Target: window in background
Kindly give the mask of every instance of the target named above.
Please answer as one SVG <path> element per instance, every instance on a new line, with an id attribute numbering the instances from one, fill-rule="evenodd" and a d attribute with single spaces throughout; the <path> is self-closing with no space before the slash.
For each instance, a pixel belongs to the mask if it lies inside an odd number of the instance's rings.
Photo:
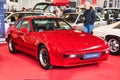
<path id="1" fill-rule="evenodd" d="M 18 0 L 9 0 L 12 2 L 18 2 Z"/>

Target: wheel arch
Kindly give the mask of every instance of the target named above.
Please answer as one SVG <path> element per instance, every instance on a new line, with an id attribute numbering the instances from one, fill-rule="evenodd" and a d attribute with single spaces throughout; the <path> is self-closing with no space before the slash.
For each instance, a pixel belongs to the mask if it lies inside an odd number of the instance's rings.
<path id="1" fill-rule="evenodd" d="M 109 42 L 109 39 L 114 38 L 115 38 L 115 41 L 116 39 L 119 43 L 119 47 L 120 45 L 120 37 L 115 35 L 107 35 L 105 39 L 107 42 Z M 110 53 L 113 55 L 118 55 L 120 52 L 120 46 L 118 50 L 114 50 L 114 52 L 111 48 L 110 50 Z M 111 45 L 111 47 L 115 47 L 113 46 Z M 109 44 L 110 43 L 108 43 L 108 44 Z M 114 44 L 113 43 L 113 45 L 114 45 Z M 112 51 L 111 52 L 111 50 L 112 50 Z"/>
<path id="2" fill-rule="evenodd" d="M 47 48 L 47 47 L 44 43 L 40 42 L 42 43 L 39 43 L 37 49 L 37 53 L 36 57 L 38 60 L 39 54 L 39 47 L 43 45 Z"/>
<path id="3" fill-rule="evenodd" d="M 105 38 L 106 41 L 109 37 L 116 37 L 120 38 L 119 36 L 113 35 L 107 35 Z"/>
<path id="4" fill-rule="evenodd" d="M 7 38 L 6 39 L 7 43 L 9 41 L 10 37 L 13 37 L 9 34 Z"/>

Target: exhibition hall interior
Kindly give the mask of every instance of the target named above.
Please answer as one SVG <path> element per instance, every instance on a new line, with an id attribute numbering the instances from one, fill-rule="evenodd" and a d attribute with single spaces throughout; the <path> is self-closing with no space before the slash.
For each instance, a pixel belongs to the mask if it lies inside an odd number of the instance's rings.
<path id="1" fill-rule="evenodd" d="M 0 0 L 0 80 L 120 80 L 120 22 L 120 0 Z"/>

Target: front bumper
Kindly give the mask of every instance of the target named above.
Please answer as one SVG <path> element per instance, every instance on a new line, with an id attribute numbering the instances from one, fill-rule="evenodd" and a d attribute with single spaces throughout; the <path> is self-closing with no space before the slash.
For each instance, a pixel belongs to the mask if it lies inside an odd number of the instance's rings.
<path id="1" fill-rule="evenodd" d="M 76 54 L 79 55 L 75 58 L 61 58 L 63 59 L 56 61 L 58 62 L 54 61 L 56 62 L 51 65 L 57 66 L 61 66 L 68 67 L 72 66 L 83 65 L 88 64 L 97 63 L 101 61 L 107 60 L 109 55 L 109 51 L 107 54 L 105 54 L 101 52 L 100 53 L 100 57 L 98 58 L 87 59 L 83 59 L 83 56 L 78 56 L 82 54 Z"/>

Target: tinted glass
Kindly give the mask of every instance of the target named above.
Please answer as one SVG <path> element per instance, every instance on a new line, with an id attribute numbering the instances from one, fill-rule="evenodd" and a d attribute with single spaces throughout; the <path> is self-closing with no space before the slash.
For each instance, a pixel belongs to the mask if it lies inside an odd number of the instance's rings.
<path id="1" fill-rule="evenodd" d="M 17 22 L 16 27 L 17 29 L 21 29 L 20 28 L 22 21 L 23 20 L 21 20 Z"/>
<path id="2" fill-rule="evenodd" d="M 44 4 L 37 4 L 34 8 L 33 10 L 41 10 L 45 9 L 48 5 Z"/>
<path id="3" fill-rule="evenodd" d="M 27 28 L 28 30 L 29 32 L 30 30 L 30 26 L 29 21 L 25 20 L 22 22 L 20 29 L 21 28 Z"/>
<path id="4" fill-rule="evenodd" d="M 78 14 L 65 14 L 64 17 L 65 20 L 70 23 L 74 23 L 76 20 L 78 16 Z"/>
<path id="5" fill-rule="evenodd" d="M 61 19 L 33 19 L 32 22 L 33 28 L 35 32 L 39 32 L 49 30 L 68 30 L 72 29 L 70 25 L 63 20 Z"/>

